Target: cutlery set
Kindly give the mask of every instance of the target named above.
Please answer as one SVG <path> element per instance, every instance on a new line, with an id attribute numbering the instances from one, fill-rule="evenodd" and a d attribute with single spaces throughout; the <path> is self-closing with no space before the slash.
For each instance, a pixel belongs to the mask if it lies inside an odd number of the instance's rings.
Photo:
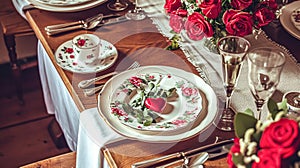
<path id="1" fill-rule="evenodd" d="M 85 96 L 91 96 L 98 92 L 99 91 L 103 88 L 104 84 L 101 84 L 101 85 L 89 88 L 91 86 L 97 81 L 113 76 L 119 73 L 120 72 L 114 71 L 107 74 L 102 75 L 97 77 L 85 80 L 82 81 L 78 83 L 78 87 L 85 90 L 84 91 Z M 136 68 L 140 67 L 140 64 L 136 61 L 132 63 L 126 70 L 136 69 Z"/>
<path id="2" fill-rule="evenodd" d="M 112 24 L 123 22 L 129 20 L 124 16 L 123 16 L 120 14 L 114 14 L 104 15 L 100 13 L 100 14 L 87 18 L 86 19 L 68 23 L 59 24 L 46 26 L 45 29 L 47 34 L 51 36 L 51 35 L 55 35 L 66 32 L 79 29 L 84 29 L 89 30 L 99 27 Z"/>
<path id="3" fill-rule="evenodd" d="M 184 168 L 201 167 L 207 159 L 208 160 L 212 160 L 224 155 L 228 153 L 230 149 L 230 148 L 233 144 L 233 139 L 228 139 L 230 140 L 226 140 L 219 142 L 211 144 L 197 148 L 184 152 L 179 152 L 164 156 L 148 160 L 135 163 L 130 167 L 134 168 L 151 167 L 164 163 L 167 163 L 162 165 L 158 166 L 158 168 L 165 168 L 176 164 L 183 163 L 182 165 L 176 167 L 180 168 Z"/>

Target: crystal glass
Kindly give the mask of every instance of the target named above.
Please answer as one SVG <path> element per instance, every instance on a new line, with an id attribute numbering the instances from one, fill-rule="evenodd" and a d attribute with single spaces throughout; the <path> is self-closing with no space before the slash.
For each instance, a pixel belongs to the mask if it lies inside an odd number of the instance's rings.
<path id="1" fill-rule="evenodd" d="M 124 10 L 128 7 L 128 3 L 126 2 L 124 2 L 120 0 L 116 0 L 115 2 L 108 3 L 107 5 L 108 9 L 112 10 L 113 11 L 120 11 Z"/>
<path id="2" fill-rule="evenodd" d="M 257 119 L 261 120 L 261 111 L 264 104 L 273 94 L 279 82 L 282 69 L 285 62 L 285 56 L 279 49 L 263 47 L 261 48 L 257 48 L 248 53 L 248 65 L 249 63 L 248 78 L 249 86 L 252 94 L 255 100 L 256 105 L 258 114 Z"/>
<path id="3" fill-rule="evenodd" d="M 144 11 L 140 6 L 139 8 L 139 4 L 138 1 L 140 0 L 135 0 L 135 8 L 133 10 L 129 10 L 125 15 L 128 19 L 135 20 L 142 20 L 146 18 L 146 15 Z"/>
<path id="4" fill-rule="evenodd" d="M 223 83 L 225 88 L 226 94 L 226 99 L 225 106 L 223 110 L 221 118 L 217 126 L 217 128 L 218 128 L 224 131 L 232 131 L 234 130 L 233 121 L 235 113 L 230 107 L 230 103 L 231 97 L 236 86 L 240 72 L 243 62 L 243 61 L 248 50 L 249 50 L 250 44 L 245 38 L 236 36 L 228 36 L 221 38 L 218 42 L 218 48 L 222 59 L 223 77 Z"/>

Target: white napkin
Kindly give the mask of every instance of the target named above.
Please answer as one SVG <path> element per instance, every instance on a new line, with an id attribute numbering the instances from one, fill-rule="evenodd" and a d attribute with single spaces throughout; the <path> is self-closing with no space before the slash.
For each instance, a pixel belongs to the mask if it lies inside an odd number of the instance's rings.
<path id="1" fill-rule="evenodd" d="M 28 9 L 34 8 L 33 4 L 32 6 L 31 3 L 26 0 L 12 0 L 12 2 L 14 6 L 18 12 L 23 18 L 27 20 L 26 16 L 25 15 L 24 11 Z"/>
<path id="2" fill-rule="evenodd" d="M 97 108 L 92 108 L 84 111 L 80 113 L 80 123 L 78 137 L 77 151 L 76 166 L 78 168 L 99 168 L 99 165 L 103 165 L 103 158 L 100 151 L 103 146 L 108 142 L 121 138 L 121 136 L 112 130 L 103 120 L 98 112 Z"/>

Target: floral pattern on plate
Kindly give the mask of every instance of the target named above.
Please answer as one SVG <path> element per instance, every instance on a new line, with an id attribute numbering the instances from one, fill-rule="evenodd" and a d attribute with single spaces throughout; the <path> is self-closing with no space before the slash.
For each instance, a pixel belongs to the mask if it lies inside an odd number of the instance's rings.
<path id="1" fill-rule="evenodd" d="M 198 88 L 188 81 L 175 75 L 158 73 L 146 73 L 144 74 L 139 74 L 126 79 L 113 93 L 110 106 L 111 114 L 117 117 L 122 123 L 135 129 L 153 131 L 166 131 L 181 128 L 188 125 L 196 120 L 202 108 L 202 99 L 200 94 Z"/>
<path id="2" fill-rule="evenodd" d="M 101 38 L 100 47 L 100 55 L 106 54 L 110 55 L 108 56 L 104 59 L 97 61 L 93 64 L 90 64 L 86 66 L 82 65 L 79 65 L 76 61 L 74 51 L 72 47 L 72 41 L 70 40 L 66 42 L 59 46 L 55 53 L 55 59 L 57 64 L 62 68 L 69 71 L 77 73 L 94 73 L 102 71 L 112 66 L 116 61 L 118 56 L 117 49 L 110 43 L 102 39 Z"/>
<path id="3" fill-rule="evenodd" d="M 300 31 L 300 8 L 298 8 L 292 12 L 291 16 L 291 20 L 294 26 Z"/>

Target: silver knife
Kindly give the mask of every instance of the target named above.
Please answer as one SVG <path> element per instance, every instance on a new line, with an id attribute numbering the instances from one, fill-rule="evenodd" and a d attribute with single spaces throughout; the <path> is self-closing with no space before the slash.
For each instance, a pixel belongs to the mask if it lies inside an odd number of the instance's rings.
<path id="1" fill-rule="evenodd" d="M 128 21 L 128 19 L 124 16 L 119 16 L 121 17 L 111 18 L 113 19 L 102 20 L 102 22 L 97 25 L 97 27 L 101 27 L 101 26 L 114 24 L 126 21 Z"/>
<path id="2" fill-rule="evenodd" d="M 174 159 L 177 160 L 174 162 L 184 161 L 184 158 L 186 158 L 190 159 L 198 155 L 203 152 L 207 152 L 208 154 L 208 159 L 213 159 L 217 157 L 221 156 L 228 153 L 229 150 L 226 150 L 226 148 L 231 148 L 229 147 L 233 145 L 233 139 L 228 139 L 230 140 L 225 140 L 217 143 L 211 144 L 197 148 L 184 152 L 179 152 L 164 156 L 148 160 L 135 163 L 130 167 L 135 168 L 139 168 L 152 166 L 163 162 L 169 162 Z M 171 163 L 167 163 L 168 165 Z"/>

